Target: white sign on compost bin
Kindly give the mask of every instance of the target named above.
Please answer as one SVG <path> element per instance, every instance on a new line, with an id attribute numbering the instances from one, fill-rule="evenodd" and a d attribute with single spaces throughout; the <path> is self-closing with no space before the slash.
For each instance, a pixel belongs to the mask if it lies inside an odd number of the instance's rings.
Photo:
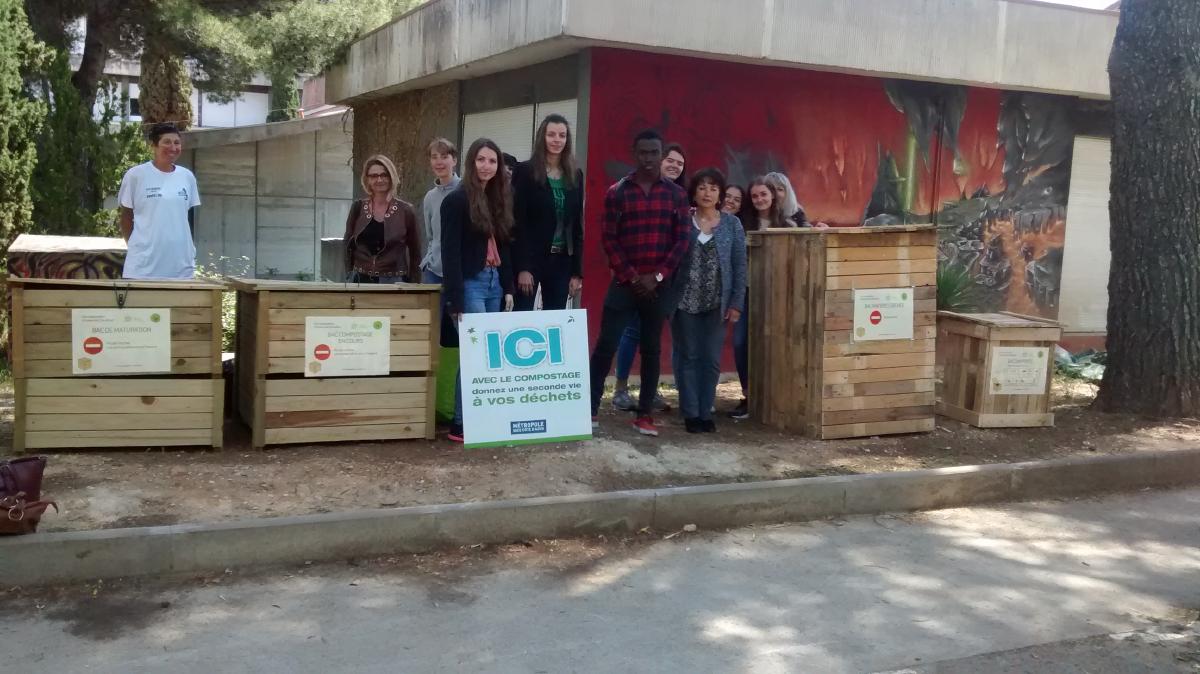
<path id="1" fill-rule="evenodd" d="M 169 309 L 132 309 L 72 308 L 72 374 L 138 374 L 169 373 L 171 369 L 171 322 Z"/>
<path id="2" fill-rule="evenodd" d="M 460 361 L 463 397 L 465 444 L 467 448 L 585 440 L 591 437 L 590 377 L 586 310 L 547 311 L 464 314 L 459 325 Z"/>
<path id="3" fill-rule="evenodd" d="M 992 348 L 992 361 L 989 375 L 991 383 L 991 393 L 999 395 L 1044 395 L 1046 391 L 1046 384 L 1049 365 L 1050 351 L 1048 347 L 997 347 Z"/>
<path id="4" fill-rule="evenodd" d="M 306 377 L 343 377 L 388 375 L 390 371 L 390 317 L 342 316 L 305 316 L 305 366 L 304 373 Z"/>
<path id="5" fill-rule="evenodd" d="M 914 288 L 902 288 L 874 289 L 854 289 L 853 294 L 853 320 L 852 341 L 870 341 L 904 339 L 913 339 L 914 313 Z"/>

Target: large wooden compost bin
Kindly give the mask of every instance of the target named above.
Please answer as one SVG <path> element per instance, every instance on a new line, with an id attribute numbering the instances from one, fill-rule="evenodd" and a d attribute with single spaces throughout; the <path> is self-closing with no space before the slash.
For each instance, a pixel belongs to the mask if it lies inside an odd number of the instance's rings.
<path id="1" fill-rule="evenodd" d="M 11 358 L 15 391 L 14 449 L 19 452 L 29 449 L 222 445 L 223 393 L 221 346 L 221 284 L 196 281 L 153 281 L 10 278 L 12 341 Z"/>
<path id="2" fill-rule="evenodd" d="M 237 279 L 231 282 L 237 290 L 236 403 L 240 416 L 251 427 L 254 447 L 276 444 L 340 441 L 433 438 L 436 430 L 434 421 L 440 286 L 415 284 L 356 284 Z M 305 347 L 310 319 L 388 319 L 391 333 L 383 341 L 387 348 L 385 370 L 376 375 L 330 375 L 330 364 L 342 357 L 335 354 L 330 361 L 318 360 L 314 346 Z M 328 348 L 320 354 L 329 360 Z"/>
<path id="3" fill-rule="evenodd" d="M 944 370 L 937 408 L 939 414 L 979 427 L 1029 427 L 1054 426 L 1054 416 L 1050 409 L 1050 388 L 1054 364 L 1053 351 L 1062 334 L 1061 325 L 1053 320 L 1007 313 L 962 314 L 942 310 L 938 315 L 938 361 Z"/>
<path id="4" fill-rule="evenodd" d="M 752 417 L 768 425 L 825 439 L 930 431 L 934 428 L 936 230 L 927 224 L 894 227 L 766 230 L 749 233 L 750 260 L 749 402 Z"/>

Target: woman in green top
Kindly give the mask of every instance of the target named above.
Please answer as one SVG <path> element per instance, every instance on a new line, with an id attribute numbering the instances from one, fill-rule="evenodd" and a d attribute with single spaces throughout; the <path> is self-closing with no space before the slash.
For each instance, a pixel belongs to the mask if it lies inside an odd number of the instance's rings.
<path id="1" fill-rule="evenodd" d="M 583 173 L 576 166 L 572 151 L 572 138 L 568 121 L 562 115 L 552 114 L 544 119 L 537 131 L 531 160 L 518 164 L 513 172 L 514 208 L 513 264 L 517 274 L 516 311 L 533 310 L 538 289 L 541 289 L 542 308 L 550 310 L 564 309 L 570 296 L 578 295 L 582 287 L 583 207 Z"/>

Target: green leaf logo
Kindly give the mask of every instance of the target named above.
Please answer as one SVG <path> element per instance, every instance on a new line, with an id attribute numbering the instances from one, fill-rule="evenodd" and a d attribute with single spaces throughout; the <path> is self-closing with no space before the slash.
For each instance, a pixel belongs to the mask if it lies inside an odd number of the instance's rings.
<path id="1" fill-rule="evenodd" d="M 156 313 L 152 313 L 150 317 L 151 322 L 156 323 L 160 322 L 161 318 L 160 314 Z"/>
<path id="2" fill-rule="evenodd" d="M 908 296 L 906 292 L 905 293 L 901 293 L 901 299 L 906 301 L 908 298 Z"/>
<path id="3" fill-rule="evenodd" d="M 376 320 L 373 324 L 374 330 L 378 330 L 382 329 L 383 325 L 381 321 Z"/>

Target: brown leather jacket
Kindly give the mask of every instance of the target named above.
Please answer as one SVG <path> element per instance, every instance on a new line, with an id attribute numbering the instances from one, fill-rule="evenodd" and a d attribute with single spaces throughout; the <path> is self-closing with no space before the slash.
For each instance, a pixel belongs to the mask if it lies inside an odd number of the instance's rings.
<path id="1" fill-rule="evenodd" d="M 358 271 L 374 276 L 396 276 L 409 275 L 411 281 L 418 270 L 421 257 L 420 233 L 415 213 L 411 205 L 399 199 L 393 199 L 384 220 L 384 248 L 376 256 L 358 243 L 358 238 L 372 221 L 370 199 L 361 199 L 353 203 L 347 218 L 344 239 L 346 245 L 347 271 Z"/>

